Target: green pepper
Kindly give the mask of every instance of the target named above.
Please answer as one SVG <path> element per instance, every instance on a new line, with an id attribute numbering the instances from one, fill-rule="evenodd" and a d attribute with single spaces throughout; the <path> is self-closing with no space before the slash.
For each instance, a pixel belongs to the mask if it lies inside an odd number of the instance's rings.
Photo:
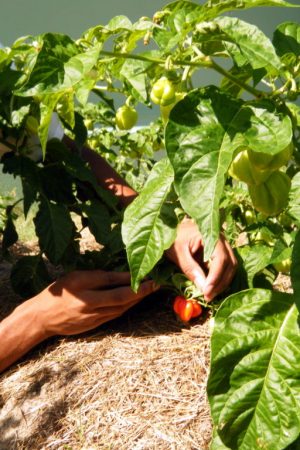
<path id="1" fill-rule="evenodd" d="M 285 149 L 278 153 L 274 155 L 266 154 L 267 153 L 258 152 L 248 149 L 248 154 L 250 162 L 258 169 L 264 170 L 268 169 L 269 170 L 276 170 L 285 165 L 286 165 L 291 158 L 293 151 L 293 145 L 291 142 Z"/>
<path id="2" fill-rule="evenodd" d="M 248 187 L 250 196 L 252 200 L 253 205 L 256 210 L 268 216 L 274 216 L 278 214 L 287 206 L 289 193 L 291 185 L 291 181 L 288 175 L 282 172 L 278 171 L 274 171 L 265 182 L 259 185 L 249 185 Z"/>
<path id="3" fill-rule="evenodd" d="M 291 262 L 292 264 L 291 258 L 287 258 L 277 263 L 274 263 L 273 266 L 278 272 L 285 273 L 289 273 L 291 268 Z"/>
<path id="4" fill-rule="evenodd" d="M 166 124 L 167 120 L 168 121 L 170 113 L 174 106 L 181 100 L 185 97 L 186 93 L 187 92 L 179 92 L 175 94 L 175 101 L 172 103 L 166 106 L 160 105 L 160 109 L 162 118 L 164 123 Z"/>
<path id="5" fill-rule="evenodd" d="M 176 92 L 175 88 L 173 84 L 169 79 L 165 77 L 161 77 L 158 81 L 156 81 L 152 88 L 150 95 L 150 97 L 153 102 L 153 103 L 157 104 L 161 106 L 166 106 L 172 104 L 176 101 Z"/>
<path id="6" fill-rule="evenodd" d="M 125 104 L 119 108 L 118 109 L 116 113 L 116 123 L 117 127 L 121 130 L 126 130 L 130 129 L 136 124 L 138 117 L 137 111 L 132 107 L 129 106 Z"/>
<path id="7" fill-rule="evenodd" d="M 266 181 L 272 172 L 268 170 L 260 170 L 251 164 L 249 158 L 247 149 L 244 149 L 237 154 L 233 160 L 229 169 L 229 175 L 238 180 L 246 183 L 249 185 L 258 185 Z"/>

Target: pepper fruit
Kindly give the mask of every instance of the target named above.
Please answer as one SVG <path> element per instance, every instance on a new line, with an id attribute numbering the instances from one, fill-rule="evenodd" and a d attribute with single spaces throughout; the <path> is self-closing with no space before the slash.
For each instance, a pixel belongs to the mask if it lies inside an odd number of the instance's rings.
<path id="1" fill-rule="evenodd" d="M 251 210 L 249 209 L 244 212 L 244 217 L 247 225 L 251 225 L 255 223 L 256 221 L 256 216 L 254 212 Z"/>
<path id="2" fill-rule="evenodd" d="M 167 78 L 166 77 L 162 77 L 157 81 L 156 81 L 152 88 L 150 95 L 152 102 L 161 106 L 166 106 L 172 104 L 176 101 L 176 94 L 175 96 L 176 91 L 174 86 L 172 82 Z"/>
<path id="3" fill-rule="evenodd" d="M 260 152 L 253 151 L 252 149 L 249 149 L 248 152 L 249 159 L 253 166 L 254 166 L 258 169 L 264 170 L 268 169 L 269 170 L 276 170 L 285 165 L 286 165 L 291 158 L 293 151 L 293 145 L 291 142 L 285 149 L 278 153 L 274 155 L 272 155 Z"/>
<path id="4" fill-rule="evenodd" d="M 125 104 L 119 108 L 118 109 L 116 113 L 116 123 L 117 127 L 121 130 L 126 130 L 130 129 L 136 124 L 138 117 L 137 111 L 132 107 L 129 106 Z"/>
<path id="5" fill-rule="evenodd" d="M 200 304 L 194 300 L 192 299 L 186 299 L 182 296 L 177 296 L 174 301 L 173 308 L 174 311 L 177 315 L 182 321 L 187 322 L 192 318 L 199 317 L 202 313 L 202 308 Z"/>
<path id="6" fill-rule="evenodd" d="M 285 273 L 289 273 L 291 268 L 291 262 L 292 264 L 291 258 L 287 258 L 277 263 L 274 263 L 273 266 L 278 272 Z"/>
<path id="7" fill-rule="evenodd" d="M 238 153 L 233 160 L 229 169 L 229 175 L 238 180 L 246 183 L 249 185 L 258 185 L 266 181 L 272 172 L 268 170 L 260 170 L 253 166 L 249 159 L 247 147 Z"/>
<path id="8" fill-rule="evenodd" d="M 268 216 L 274 216 L 278 214 L 287 206 L 289 193 L 291 185 L 291 181 L 288 175 L 282 172 L 278 171 L 274 171 L 264 183 L 259 185 L 248 185 L 249 192 L 254 208 L 258 211 Z"/>
<path id="9" fill-rule="evenodd" d="M 181 100 L 185 97 L 186 93 L 187 92 L 176 92 L 175 97 L 175 101 L 172 103 L 166 106 L 160 105 L 160 109 L 162 118 L 164 123 L 165 123 L 168 121 L 170 113 L 174 106 Z"/>

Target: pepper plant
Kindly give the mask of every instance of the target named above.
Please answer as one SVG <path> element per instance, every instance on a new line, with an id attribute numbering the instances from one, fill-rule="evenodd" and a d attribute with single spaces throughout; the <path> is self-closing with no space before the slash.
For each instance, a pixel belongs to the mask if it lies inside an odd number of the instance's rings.
<path id="1" fill-rule="evenodd" d="M 21 178 L 25 217 L 34 204 L 38 208 L 34 221 L 40 247 L 39 254 L 22 258 L 12 270 L 12 283 L 21 295 L 28 296 L 41 289 L 50 280 L 45 259 L 64 269 L 126 267 L 125 248 L 134 291 L 147 275 L 171 274 L 163 260 L 164 251 L 173 244 L 178 224 L 186 216 L 193 218 L 202 233 L 205 246 L 204 260 L 208 261 L 222 230 L 235 249 L 240 265 L 229 297 L 223 301 L 215 317 L 208 391 L 214 428 L 213 449 L 276 449 L 296 448 L 300 427 L 300 339 L 298 318 L 300 306 L 300 191 L 299 152 L 300 110 L 298 105 L 300 65 L 300 25 L 296 22 L 285 22 L 278 26 L 271 41 L 258 27 L 225 13 L 252 7 L 297 7 L 285 0 L 210 0 L 202 4 L 180 0 L 165 6 L 151 18 L 143 17 L 133 24 L 126 16 L 116 16 L 107 24 L 91 28 L 75 41 L 65 35 L 48 33 L 20 38 L 10 48 L 0 49 L 0 122 L 3 133 L 2 140 L 12 134 L 18 143 L 2 158 L 3 170 Z M 57 114 L 66 133 L 75 140 L 78 150 L 86 141 L 105 158 L 139 191 L 139 195 L 123 214 L 113 197 L 99 187 L 91 172 L 76 153 L 72 153 L 61 143 L 47 138 L 53 111 Z M 136 108 L 151 108 L 153 103 L 159 105 L 160 117 L 148 127 L 130 133 L 127 129 L 137 121 Z M 293 294 L 275 292 L 272 286 L 282 261 L 290 260 Z M 102 247 L 100 251 L 80 253 L 78 244 L 79 232 L 87 225 Z M 17 239 L 12 208 L 8 208 L 3 241 L 5 253 Z M 32 123 L 37 123 L 37 131 L 43 150 L 43 160 L 38 164 L 28 146 Z M 220 75 L 220 84 L 203 86 L 201 78 L 202 71 L 214 71 Z M 115 111 L 115 101 L 131 109 L 131 116 L 122 110 L 122 123 Z M 157 148 L 164 152 L 161 158 L 154 157 Z M 98 98 L 92 101 L 91 92 Z"/>

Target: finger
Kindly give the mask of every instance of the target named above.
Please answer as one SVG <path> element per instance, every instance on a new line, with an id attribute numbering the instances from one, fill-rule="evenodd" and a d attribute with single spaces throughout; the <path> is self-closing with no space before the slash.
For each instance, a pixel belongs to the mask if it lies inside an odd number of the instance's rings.
<path id="1" fill-rule="evenodd" d="M 89 290 L 98 289 L 111 286 L 124 285 L 130 285 L 130 272 L 117 272 L 98 270 L 88 270 L 86 271 L 76 271 L 71 273 L 65 277 L 66 284 L 66 288 L 69 288 L 71 290 Z"/>
<path id="2" fill-rule="evenodd" d="M 209 270 L 206 281 L 206 284 L 203 291 L 205 299 L 211 300 L 211 294 L 215 288 L 220 282 L 226 271 L 227 265 L 231 263 L 231 259 L 226 246 L 223 241 L 219 240 L 211 258 L 209 266 Z"/>
<path id="3" fill-rule="evenodd" d="M 213 287 L 210 291 L 206 292 L 204 297 L 206 301 L 210 301 L 214 299 L 217 295 L 223 292 L 230 284 L 234 276 L 234 272 L 230 269 L 232 268 L 228 266 L 223 275 L 222 278 L 218 284 Z"/>
<path id="4" fill-rule="evenodd" d="M 183 246 L 180 251 L 177 252 L 177 258 L 178 264 L 181 269 L 188 279 L 194 282 L 195 286 L 196 285 L 202 292 L 206 283 L 206 277 L 204 271 L 194 258 L 189 247 L 187 246 Z"/>
<path id="5" fill-rule="evenodd" d="M 218 246 L 215 251 L 211 260 L 209 272 L 207 278 L 207 283 L 204 290 L 204 295 L 206 300 L 209 301 L 213 299 L 216 295 L 220 293 L 228 287 L 233 278 L 235 274 L 237 265 L 237 261 L 231 248 L 227 241 L 222 240 L 217 243 Z"/>
<path id="6" fill-rule="evenodd" d="M 98 291 L 89 291 L 85 292 L 85 301 L 89 306 L 89 308 L 92 304 L 95 309 L 111 308 L 119 308 L 126 307 L 132 303 L 136 302 L 136 303 L 146 296 L 154 292 L 160 288 L 152 281 L 146 281 L 141 284 L 139 289 L 137 293 L 133 292 L 129 286 L 124 286 L 106 290 Z M 104 314 L 111 313 L 115 311 L 105 311 Z"/>

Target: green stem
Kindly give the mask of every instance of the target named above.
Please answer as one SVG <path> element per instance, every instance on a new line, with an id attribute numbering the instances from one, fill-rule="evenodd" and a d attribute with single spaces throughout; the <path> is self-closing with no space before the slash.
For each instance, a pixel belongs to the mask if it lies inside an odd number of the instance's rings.
<path id="1" fill-rule="evenodd" d="M 203 67 L 214 69 L 216 71 L 232 81 L 246 91 L 258 98 L 263 98 L 266 94 L 262 91 L 256 89 L 238 79 L 225 69 L 224 69 L 208 57 L 206 57 L 201 60 L 196 62 L 192 61 L 180 60 L 173 61 L 173 66 L 178 66 Z M 165 60 L 157 58 L 153 58 L 140 55 L 131 54 L 127 53 L 122 53 L 105 51 L 101 51 L 100 54 L 104 56 L 114 57 L 117 58 L 132 59 L 161 65 L 165 65 Z"/>
<path id="2" fill-rule="evenodd" d="M 262 91 L 258 90 L 243 82 L 234 76 L 229 72 L 225 69 L 224 69 L 215 62 L 211 61 L 212 65 L 210 66 L 219 73 L 221 74 L 239 86 L 246 91 L 258 98 L 261 98 L 265 96 L 267 94 Z"/>

